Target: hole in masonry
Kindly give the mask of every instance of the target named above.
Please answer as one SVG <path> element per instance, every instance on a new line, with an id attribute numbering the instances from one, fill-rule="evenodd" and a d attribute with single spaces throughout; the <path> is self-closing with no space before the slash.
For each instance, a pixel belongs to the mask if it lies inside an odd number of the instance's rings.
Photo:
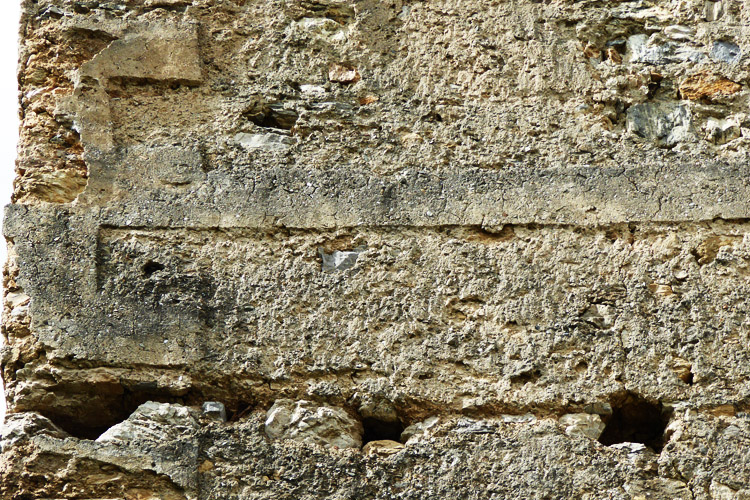
<path id="1" fill-rule="evenodd" d="M 692 365 L 685 363 L 681 363 L 674 367 L 677 376 L 681 381 L 688 385 L 693 385 L 694 381 L 694 375 L 692 371 Z"/>
<path id="2" fill-rule="evenodd" d="M 133 391 L 125 389 L 119 394 L 105 394 L 90 393 L 86 395 L 85 401 L 81 399 L 80 406 L 67 408 L 64 412 L 57 408 L 51 408 L 38 411 L 44 416 L 48 418 L 57 426 L 72 436 L 81 439 L 95 440 L 111 427 L 124 421 L 142 404 L 148 401 L 178 403 L 183 403 L 182 397 L 166 396 L 154 391 Z"/>
<path id="3" fill-rule="evenodd" d="M 59 415 L 48 412 L 39 412 L 44 416 L 54 423 L 58 427 L 71 436 L 81 439 L 95 440 L 103 433 L 113 425 L 120 423 L 116 420 L 107 420 L 105 425 L 96 425 L 82 424 L 77 418 L 66 415 Z"/>
<path id="4" fill-rule="evenodd" d="M 632 392 L 627 392 L 617 397 L 612 403 L 613 414 L 604 420 L 606 425 L 598 441 L 607 446 L 627 442 L 641 443 L 651 448 L 658 453 L 664 445 L 664 433 L 671 413 L 658 402 L 652 402 Z"/>
<path id="5" fill-rule="evenodd" d="M 255 406 L 250 403 L 246 402 L 238 402 L 236 407 L 230 407 L 228 413 L 228 422 L 236 422 L 242 419 L 251 413 Z"/>
<path id="6" fill-rule="evenodd" d="M 150 276 L 156 272 L 165 269 L 164 265 L 154 261 L 148 261 L 143 267 L 143 272 L 145 276 Z"/>
<path id="7" fill-rule="evenodd" d="M 362 419 L 363 431 L 363 445 L 373 441 L 385 440 L 400 441 L 400 436 L 404 429 L 403 425 L 399 420 L 393 421 L 386 421 L 371 417 L 367 417 Z"/>
<path id="8" fill-rule="evenodd" d="M 275 103 L 267 106 L 263 106 L 258 109 L 252 109 L 244 115 L 254 124 L 264 128 L 272 128 L 286 130 L 291 130 L 296 123 L 299 117 L 298 113 L 294 110 L 284 108 L 283 103 Z"/>
<path id="9" fill-rule="evenodd" d="M 510 378 L 510 382 L 516 384 L 521 384 L 532 383 L 536 381 L 541 378 L 542 374 L 541 370 L 537 369 L 527 369 L 511 376 Z"/>

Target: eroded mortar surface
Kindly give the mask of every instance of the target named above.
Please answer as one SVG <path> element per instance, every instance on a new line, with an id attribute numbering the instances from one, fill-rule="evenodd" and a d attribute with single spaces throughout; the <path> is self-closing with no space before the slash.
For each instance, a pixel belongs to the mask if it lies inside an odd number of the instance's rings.
<path id="1" fill-rule="evenodd" d="M 6 208 L 5 231 L 10 256 L 5 269 L 2 368 L 10 414 L 0 437 L 0 498 L 17 499 L 507 498 L 750 499 L 750 240 L 749 11 L 741 1 L 568 1 L 24 0 L 20 70 L 22 129 L 13 204 Z"/>

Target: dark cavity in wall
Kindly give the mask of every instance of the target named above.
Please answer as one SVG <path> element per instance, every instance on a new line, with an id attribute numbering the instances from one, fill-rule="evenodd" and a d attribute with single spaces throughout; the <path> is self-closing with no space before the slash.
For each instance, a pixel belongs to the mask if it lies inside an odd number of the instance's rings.
<path id="1" fill-rule="evenodd" d="M 399 441 L 404 428 L 402 424 L 399 420 L 392 421 L 388 421 L 370 417 L 362 418 L 363 431 L 363 445 L 372 441 L 385 440 Z"/>
<path id="2" fill-rule="evenodd" d="M 165 267 L 164 265 L 154 261 L 148 261 L 143 267 L 143 274 L 146 276 L 150 276 L 156 272 L 163 270 Z"/>
<path id="3" fill-rule="evenodd" d="M 254 407 L 252 403 L 244 401 L 240 401 L 228 407 L 227 411 L 228 421 L 233 422 L 239 421 L 246 417 L 253 411 Z"/>
<path id="4" fill-rule="evenodd" d="M 48 418 L 57 426 L 75 438 L 94 440 L 111 427 L 124 421 L 142 404 L 148 401 L 154 401 L 162 403 L 173 403 L 184 404 L 184 398 L 166 395 L 157 390 L 155 382 L 151 388 L 151 384 L 143 384 L 142 390 L 131 390 L 123 387 L 121 394 L 114 394 L 90 392 L 85 399 L 80 399 L 80 406 L 68 408 L 62 412 L 53 407 L 39 412 Z"/>
<path id="5" fill-rule="evenodd" d="M 264 128 L 271 128 L 287 130 L 291 130 L 296 123 L 299 117 L 298 113 L 294 110 L 285 108 L 282 103 L 275 103 L 267 105 L 262 103 L 256 103 L 250 107 L 242 114 L 254 124 Z"/>
<path id="6" fill-rule="evenodd" d="M 627 392 L 617 396 L 612 402 L 613 413 L 605 421 L 606 426 L 598 441 L 606 446 L 627 442 L 642 443 L 659 453 L 664 445 L 664 434 L 671 412 L 664 408 L 662 403 L 649 401 L 633 392 Z"/>

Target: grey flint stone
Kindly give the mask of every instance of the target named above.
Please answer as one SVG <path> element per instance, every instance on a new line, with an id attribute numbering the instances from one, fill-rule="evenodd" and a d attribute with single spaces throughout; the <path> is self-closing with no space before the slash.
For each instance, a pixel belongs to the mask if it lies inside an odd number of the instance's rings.
<path id="1" fill-rule="evenodd" d="M 226 410 L 224 404 L 217 402 L 204 402 L 202 406 L 202 414 L 210 419 L 215 420 L 221 422 L 226 422 L 227 418 Z"/>

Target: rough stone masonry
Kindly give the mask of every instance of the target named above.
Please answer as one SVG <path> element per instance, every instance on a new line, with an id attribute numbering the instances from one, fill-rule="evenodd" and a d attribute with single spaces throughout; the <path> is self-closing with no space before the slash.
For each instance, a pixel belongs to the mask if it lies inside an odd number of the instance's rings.
<path id="1" fill-rule="evenodd" d="M 730 0 L 24 0 L 19 71 L 22 124 L 14 196 L 5 213 L 6 263 L 2 363 L 9 413 L 0 437 L 0 499 L 146 500 L 333 499 L 750 499 L 750 3 Z"/>

